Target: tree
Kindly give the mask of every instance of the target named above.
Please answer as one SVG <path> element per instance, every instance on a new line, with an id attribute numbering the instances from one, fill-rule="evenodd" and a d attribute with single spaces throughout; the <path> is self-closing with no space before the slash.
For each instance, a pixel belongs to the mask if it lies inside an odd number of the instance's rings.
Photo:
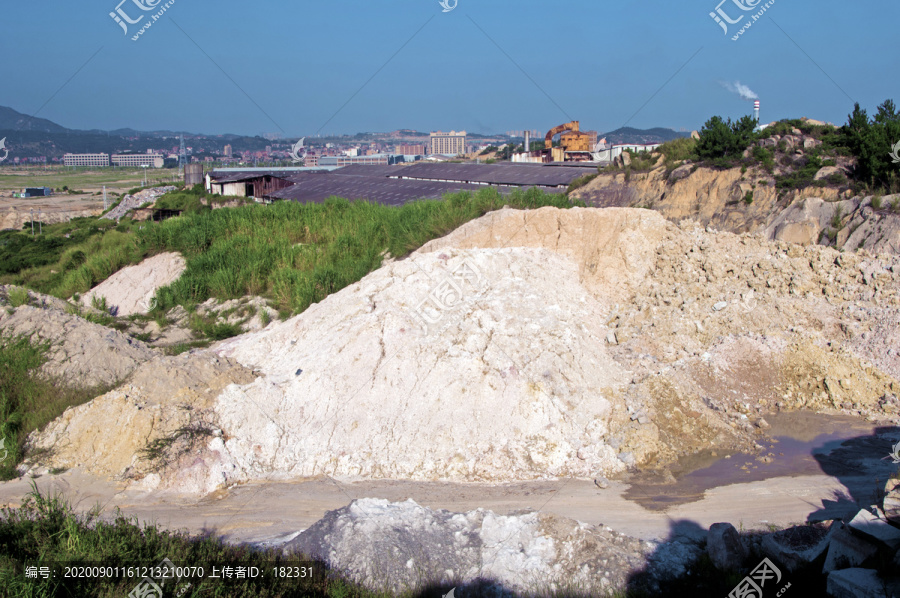
<path id="1" fill-rule="evenodd" d="M 857 161 L 854 173 L 857 179 L 872 187 L 883 187 L 888 190 L 892 190 L 900 184 L 900 170 L 890 156 L 893 146 L 900 141 L 900 116 L 893 101 L 888 99 L 879 106 L 875 117 L 870 119 L 866 111 L 856 103 L 853 112 L 849 115 L 847 124 L 842 127 L 841 133 L 843 141 Z"/>
<path id="2" fill-rule="evenodd" d="M 733 124 L 730 119 L 724 120 L 719 116 L 714 116 L 707 121 L 700 132 L 700 138 L 696 146 L 696 153 L 700 159 L 720 160 L 739 157 L 757 138 L 755 131 L 756 122 L 749 114 Z"/>

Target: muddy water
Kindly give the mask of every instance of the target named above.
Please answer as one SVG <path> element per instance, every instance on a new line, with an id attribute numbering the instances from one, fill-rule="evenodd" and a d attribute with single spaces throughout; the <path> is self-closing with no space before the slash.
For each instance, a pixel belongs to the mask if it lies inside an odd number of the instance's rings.
<path id="1" fill-rule="evenodd" d="M 706 451 L 683 458 L 670 468 L 671 477 L 650 473 L 637 474 L 625 481 L 631 484 L 623 496 L 651 510 L 663 510 L 673 506 L 701 500 L 707 490 L 723 486 L 760 481 L 772 478 L 824 474 L 835 477 L 849 488 L 851 478 L 885 479 L 895 465 L 883 458 L 900 438 L 900 427 L 873 424 L 857 418 L 800 412 L 785 412 L 764 416 L 771 426 L 758 442 L 764 449 L 758 454 L 726 454 Z M 851 488 L 849 499 L 858 498 Z"/>

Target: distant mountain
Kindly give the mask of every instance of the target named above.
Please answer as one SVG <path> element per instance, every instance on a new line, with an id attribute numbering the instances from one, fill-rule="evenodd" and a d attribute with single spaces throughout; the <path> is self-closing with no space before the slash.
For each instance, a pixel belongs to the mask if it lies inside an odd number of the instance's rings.
<path id="1" fill-rule="evenodd" d="M 615 144 L 629 143 L 638 144 L 647 144 L 662 143 L 679 138 L 691 136 L 689 132 L 678 132 L 671 129 L 659 127 L 644 130 L 627 127 L 624 127 L 599 135 L 600 138 L 606 138 L 608 143 Z"/>
<path id="2" fill-rule="evenodd" d="M 68 129 L 46 119 L 30 117 L 11 108 L 0 106 L 0 130 L 8 130 L 27 131 L 51 133 L 66 133 Z"/>

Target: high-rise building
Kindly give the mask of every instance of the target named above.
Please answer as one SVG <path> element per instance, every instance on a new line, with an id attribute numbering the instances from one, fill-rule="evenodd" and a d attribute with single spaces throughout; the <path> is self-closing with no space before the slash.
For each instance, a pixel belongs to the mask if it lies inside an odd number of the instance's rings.
<path id="1" fill-rule="evenodd" d="M 231 145 L 227 143 L 224 147 L 224 155 L 229 158 L 233 157 L 233 149 Z"/>
<path id="2" fill-rule="evenodd" d="M 448 133 L 439 131 L 430 133 L 430 154 L 441 154 L 456 155 L 465 153 L 466 147 L 466 131 L 452 131 Z"/>
<path id="3" fill-rule="evenodd" d="M 78 154 L 66 153 L 63 158 L 65 166 L 110 166 L 110 155 L 105 153 L 98 153 Z"/>

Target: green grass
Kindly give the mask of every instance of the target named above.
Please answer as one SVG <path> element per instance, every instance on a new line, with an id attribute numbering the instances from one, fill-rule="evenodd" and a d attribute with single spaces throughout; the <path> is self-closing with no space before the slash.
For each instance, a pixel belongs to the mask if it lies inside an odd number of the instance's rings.
<path id="1" fill-rule="evenodd" d="M 30 432 L 41 428 L 61 414 L 68 407 L 81 404 L 101 394 L 105 389 L 85 389 L 69 388 L 57 381 L 51 380 L 40 374 L 40 367 L 46 362 L 46 354 L 50 347 L 47 343 L 40 343 L 25 337 L 0 336 L 0 437 L 8 454 L 0 463 L 0 480 L 7 480 L 16 477 L 16 467 L 24 457 L 23 448 L 25 439 Z"/>
<path id="2" fill-rule="evenodd" d="M 250 205 L 227 209 L 198 211 L 157 223 L 130 223 L 122 230 L 110 227 L 98 235 L 96 220 L 80 223 L 80 241 L 62 244 L 44 252 L 39 259 L 19 264 L 19 269 L 0 277 L 0 283 L 17 284 L 63 298 L 83 293 L 123 267 L 138 262 L 150 255 L 167 251 L 180 251 L 187 259 L 187 270 L 175 283 L 156 292 L 160 311 L 179 305 L 189 307 L 212 297 L 225 300 L 253 294 L 270 298 L 281 312 L 295 313 L 358 280 L 381 265 L 383 251 L 401 258 L 426 242 L 447 233 L 466 222 L 505 205 L 526 209 L 548 206 L 567 207 L 573 205 L 565 196 L 545 194 L 537 190 L 517 191 L 505 197 L 489 187 L 474 194 L 456 193 L 439 200 L 411 202 L 399 208 L 332 198 L 319 205 L 284 201 L 270 206 Z M 221 329 L 214 336 L 223 337 L 230 331 Z M 194 196 L 193 189 L 183 194 Z"/>

